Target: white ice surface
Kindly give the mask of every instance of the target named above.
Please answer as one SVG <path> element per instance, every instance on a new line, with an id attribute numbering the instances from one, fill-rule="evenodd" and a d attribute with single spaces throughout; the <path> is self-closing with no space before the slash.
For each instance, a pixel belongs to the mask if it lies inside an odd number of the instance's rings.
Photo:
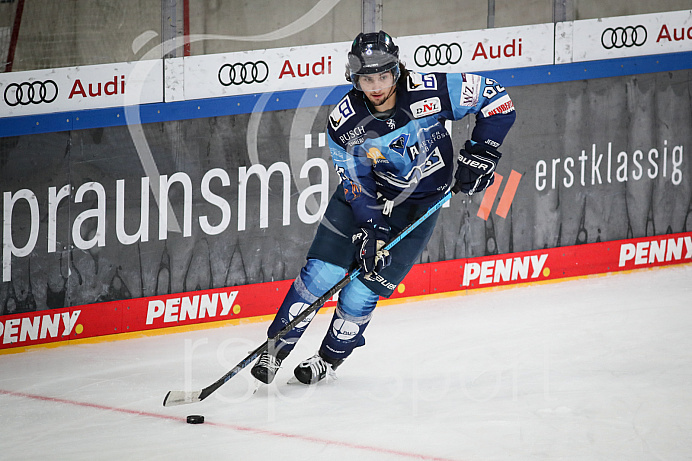
<path id="1" fill-rule="evenodd" d="M 37 349 L 25 353 L 0 356 L 0 460 L 180 460 L 203 459 L 254 460 L 520 460 L 692 460 L 692 264 L 667 268 L 378 307 L 367 333 L 367 346 L 357 350 L 338 371 L 339 380 L 310 387 L 286 384 L 294 365 L 317 350 L 331 315 L 318 315 L 273 384 L 255 393 L 247 368 L 203 402 L 164 409 L 162 400 L 168 390 L 196 390 L 212 383 L 263 341 L 267 323 L 255 323 L 201 331 L 110 342 Z M 188 414 L 203 414 L 207 423 L 191 426 L 183 421 Z"/>

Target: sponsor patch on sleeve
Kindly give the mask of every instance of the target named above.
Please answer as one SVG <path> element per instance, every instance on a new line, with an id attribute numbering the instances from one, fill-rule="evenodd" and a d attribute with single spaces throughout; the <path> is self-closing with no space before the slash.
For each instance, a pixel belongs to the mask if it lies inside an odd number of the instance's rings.
<path id="1" fill-rule="evenodd" d="M 471 74 L 462 74 L 462 80 L 463 80 L 461 92 L 460 105 L 466 107 L 475 107 L 478 103 L 481 90 L 481 84 L 482 80 L 479 75 Z"/>
<path id="2" fill-rule="evenodd" d="M 498 114 L 506 114 L 515 110 L 512 101 L 508 95 L 504 95 L 486 106 L 481 110 L 482 114 L 486 117 Z"/>

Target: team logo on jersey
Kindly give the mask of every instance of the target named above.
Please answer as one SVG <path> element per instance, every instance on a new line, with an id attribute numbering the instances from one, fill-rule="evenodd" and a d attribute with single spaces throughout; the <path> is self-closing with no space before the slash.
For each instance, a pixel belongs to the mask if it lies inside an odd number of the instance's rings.
<path id="1" fill-rule="evenodd" d="M 418 183 L 423 179 L 440 170 L 445 168 L 445 163 L 438 147 L 436 147 L 424 161 L 418 161 L 413 166 L 410 172 L 403 177 L 398 176 L 391 172 L 374 170 L 374 174 L 380 179 L 400 189 L 406 189 L 411 187 Z M 410 147 L 412 151 L 414 146 Z"/>
<path id="2" fill-rule="evenodd" d="M 403 156 L 404 156 L 407 144 L 409 138 L 409 134 L 403 134 L 398 137 L 391 142 L 388 147 L 395 152 Z"/>
<path id="3" fill-rule="evenodd" d="M 408 87 L 409 91 L 433 90 L 437 90 L 437 82 L 435 74 L 420 74 L 416 72 L 411 71 L 409 74 L 408 83 Z"/>
<path id="4" fill-rule="evenodd" d="M 348 96 L 341 100 L 329 115 L 329 122 L 333 130 L 338 130 L 340 126 L 342 126 L 349 118 L 355 114 L 355 112 L 353 109 Z"/>
<path id="5" fill-rule="evenodd" d="M 411 112 L 415 118 L 419 118 L 431 115 L 440 112 L 442 108 L 440 100 L 437 96 L 433 98 L 430 98 L 420 101 L 414 103 L 410 105 Z"/>

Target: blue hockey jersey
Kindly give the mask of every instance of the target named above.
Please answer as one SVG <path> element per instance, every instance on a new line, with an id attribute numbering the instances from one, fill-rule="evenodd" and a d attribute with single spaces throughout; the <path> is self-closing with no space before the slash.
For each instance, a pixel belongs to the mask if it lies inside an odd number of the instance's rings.
<path id="1" fill-rule="evenodd" d="M 386 199 L 397 205 L 404 202 L 428 205 L 438 200 L 451 187 L 456 159 L 450 136 L 444 126 L 445 120 L 459 120 L 469 114 L 476 114 L 476 124 L 472 134 L 472 141 L 487 144 L 495 148 L 500 146 L 516 117 L 513 103 L 503 87 L 493 80 L 475 74 L 453 73 L 433 73 L 423 74 L 410 71 L 408 76 L 397 83 L 396 107 L 390 118 L 382 119 L 373 116 L 362 92 L 352 89 L 335 107 L 329 115 L 327 124 L 331 157 L 342 183 L 347 201 L 351 204 L 356 222 L 386 225 L 382 213 L 382 203 L 378 204 L 378 197 Z"/>

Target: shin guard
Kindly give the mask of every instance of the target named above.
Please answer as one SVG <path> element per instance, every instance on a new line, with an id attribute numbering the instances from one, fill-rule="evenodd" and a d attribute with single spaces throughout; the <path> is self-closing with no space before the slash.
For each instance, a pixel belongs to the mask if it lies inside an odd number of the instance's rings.
<path id="1" fill-rule="evenodd" d="M 322 295 L 343 278 L 346 272 L 343 268 L 314 259 L 310 259 L 292 285 L 268 330 L 269 339 L 274 336 Z M 276 343 L 276 351 L 270 351 L 271 354 L 283 359 L 290 353 L 316 314 L 316 310 Z"/>
<path id="2" fill-rule="evenodd" d="M 344 359 L 350 355 L 355 348 L 365 345 L 365 339 L 363 335 L 372 315 L 370 314 L 364 317 L 352 317 L 337 308 L 334 314 L 328 331 L 324 339 L 320 348 L 320 353 L 326 360 L 334 365 L 340 364 Z"/>
<path id="3" fill-rule="evenodd" d="M 360 280 L 356 279 L 346 286 L 342 291 L 328 331 L 321 345 L 320 354 L 331 362 L 340 362 L 350 355 L 355 348 L 365 345 L 364 332 L 371 319 L 373 311 L 379 297 L 363 284 Z"/>

